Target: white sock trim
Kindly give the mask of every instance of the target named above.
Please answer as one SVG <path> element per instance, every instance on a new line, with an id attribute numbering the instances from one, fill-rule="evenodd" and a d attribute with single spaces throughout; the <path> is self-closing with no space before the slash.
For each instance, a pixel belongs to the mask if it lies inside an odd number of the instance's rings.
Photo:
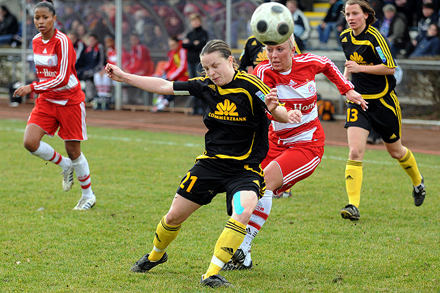
<path id="1" fill-rule="evenodd" d="M 162 250 L 157 248 L 157 246 L 156 248 L 154 245 L 153 250 L 157 252 L 162 252 L 166 250 L 164 249 Z"/>
<path id="2" fill-rule="evenodd" d="M 217 258 L 216 256 L 213 256 L 211 262 L 216 265 L 220 267 L 221 268 L 223 267 L 225 263 Z"/>

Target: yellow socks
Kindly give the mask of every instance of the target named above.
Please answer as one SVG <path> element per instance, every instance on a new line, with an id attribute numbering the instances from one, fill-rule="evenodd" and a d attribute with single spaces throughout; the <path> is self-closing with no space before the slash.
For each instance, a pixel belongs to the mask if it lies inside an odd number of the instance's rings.
<path id="1" fill-rule="evenodd" d="M 209 267 L 207 271 L 203 277 L 204 279 L 212 275 L 218 274 L 225 263 L 229 261 L 235 252 L 243 241 L 246 234 L 246 225 L 243 224 L 231 218 L 230 218 L 227 223 L 216 244 L 213 256 Z"/>
<path id="2" fill-rule="evenodd" d="M 151 261 L 157 261 L 161 259 L 164 254 L 167 247 L 177 236 L 180 230 L 181 225 L 173 226 L 166 224 L 165 219 L 165 215 L 161 220 L 157 227 L 155 237 L 153 243 L 154 247 L 150 254 L 148 258 Z"/>
<path id="3" fill-rule="evenodd" d="M 408 148 L 406 154 L 402 159 L 398 160 L 400 165 L 408 175 L 411 179 L 414 186 L 417 186 L 421 184 L 421 175 L 418 169 L 418 167 L 415 158 L 412 153 Z"/>
<path id="4" fill-rule="evenodd" d="M 360 161 L 348 160 L 347 163 L 345 173 L 346 190 L 348 195 L 349 200 L 349 204 L 351 204 L 359 208 L 360 200 L 360 195 L 363 177 L 362 162 Z"/>

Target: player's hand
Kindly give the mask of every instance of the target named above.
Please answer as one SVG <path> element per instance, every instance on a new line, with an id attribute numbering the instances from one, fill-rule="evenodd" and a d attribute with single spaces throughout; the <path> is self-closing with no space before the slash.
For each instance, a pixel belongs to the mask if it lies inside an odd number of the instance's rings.
<path id="1" fill-rule="evenodd" d="M 29 85 L 25 85 L 20 87 L 14 91 L 13 96 L 14 97 L 18 96 L 23 97 L 31 93 L 32 91 L 31 86 Z"/>
<path id="2" fill-rule="evenodd" d="M 302 118 L 302 113 L 301 111 L 296 109 L 297 110 L 289 110 L 288 113 L 288 117 L 289 123 L 294 123 L 299 124 L 301 122 Z"/>
<path id="3" fill-rule="evenodd" d="M 361 94 L 357 92 L 354 90 L 350 90 L 345 94 L 347 99 L 352 102 L 361 106 L 364 111 L 366 111 L 368 108 L 368 102 L 363 99 Z"/>
<path id="4" fill-rule="evenodd" d="M 266 105 L 269 111 L 272 112 L 276 109 L 279 104 L 277 93 L 277 89 L 275 88 L 274 88 L 269 92 L 270 93 L 266 95 L 265 100 Z"/>
<path id="5" fill-rule="evenodd" d="M 349 60 L 345 62 L 345 66 L 346 70 L 350 73 L 357 73 L 361 72 L 361 66 L 354 61 L 350 60 Z"/>
<path id="6" fill-rule="evenodd" d="M 116 81 L 121 82 L 123 81 L 123 75 L 125 74 L 118 66 L 114 65 L 108 63 L 105 67 L 105 71 L 108 77 Z"/>

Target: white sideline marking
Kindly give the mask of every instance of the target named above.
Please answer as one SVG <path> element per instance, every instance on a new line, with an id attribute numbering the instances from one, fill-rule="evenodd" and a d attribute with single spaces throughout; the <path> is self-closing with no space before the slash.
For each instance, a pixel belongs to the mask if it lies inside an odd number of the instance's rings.
<path id="1" fill-rule="evenodd" d="M 179 146 L 184 146 L 192 148 L 192 147 L 197 148 L 202 148 L 205 146 L 202 144 L 185 143 L 181 143 L 166 141 L 158 141 L 144 140 L 136 138 L 135 139 L 124 137 L 105 136 L 95 135 L 87 135 L 91 138 L 97 139 L 118 141 L 133 142 L 156 144 L 160 145 Z M 364 159 L 363 162 L 372 164 L 383 165 L 394 165 L 397 163 L 393 160 L 389 161 L 380 161 Z M 328 156 L 324 155 L 322 159 L 327 160 L 347 161 L 347 157 Z M 24 133 L 24 129 L 20 129 L 7 127 L 0 127 L 0 130 L 12 132 Z M 419 167 L 427 167 L 436 169 L 440 169 L 440 165 L 427 165 L 418 163 Z"/>
<path id="2" fill-rule="evenodd" d="M 104 136 L 96 135 L 88 135 L 89 138 L 118 141 L 134 142 L 145 143 L 150 143 L 162 145 L 178 146 L 182 146 L 198 148 L 202 148 L 205 146 L 202 144 L 185 143 L 181 143 L 166 141 L 158 141 L 144 140 L 137 138 L 134 139 L 125 137 Z M 4 127 L 0 127 L 0 130 L 5 131 L 11 132 L 24 133 L 25 129 L 19 128 Z"/>

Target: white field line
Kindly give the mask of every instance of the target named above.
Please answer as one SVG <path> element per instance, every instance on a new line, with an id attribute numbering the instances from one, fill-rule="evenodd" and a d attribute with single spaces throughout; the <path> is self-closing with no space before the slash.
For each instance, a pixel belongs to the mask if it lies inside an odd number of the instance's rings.
<path id="1" fill-rule="evenodd" d="M 159 141 L 145 140 L 137 138 L 120 137 L 110 136 L 92 135 L 88 135 L 90 138 L 104 140 L 108 140 L 128 142 L 135 142 L 153 144 L 175 146 L 183 146 L 193 148 L 204 148 L 204 144 L 182 143 L 166 141 Z M 398 164 L 394 160 L 386 161 L 380 161 L 364 159 L 363 162 L 370 164 L 383 165 L 393 165 Z M 325 160 L 347 161 L 347 157 L 328 156 L 324 155 L 322 159 Z M 5 127 L 0 127 L 1 131 L 15 132 L 20 133 L 24 133 L 24 129 Z M 440 165 L 433 165 L 417 164 L 421 167 L 428 168 L 440 169 Z"/>

